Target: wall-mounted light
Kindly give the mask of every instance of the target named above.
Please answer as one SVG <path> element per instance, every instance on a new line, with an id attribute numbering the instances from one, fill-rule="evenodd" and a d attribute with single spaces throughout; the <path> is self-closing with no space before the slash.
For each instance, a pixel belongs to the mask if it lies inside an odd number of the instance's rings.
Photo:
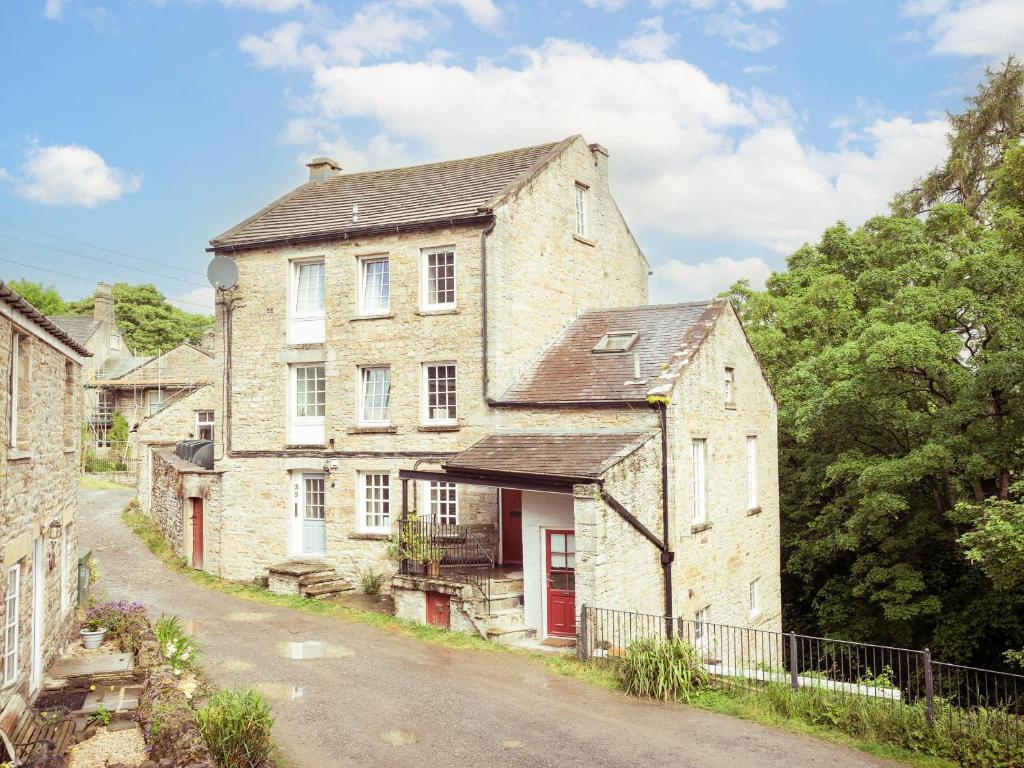
<path id="1" fill-rule="evenodd" d="M 48 537 L 51 542 L 55 542 L 60 541 L 62 533 L 62 525 L 60 521 L 55 519 L 51 522 L 47 528 L 48 533 Z"/>

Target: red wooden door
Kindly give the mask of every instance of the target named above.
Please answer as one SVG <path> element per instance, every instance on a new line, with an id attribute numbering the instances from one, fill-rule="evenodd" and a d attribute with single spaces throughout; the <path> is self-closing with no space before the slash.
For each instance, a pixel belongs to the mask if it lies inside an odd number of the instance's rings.
<path id="1" fill-rule="evenodd" d="M 426 592 L 426 618 L 427 624 L 446 629 L 450 629 L 450 596 L 445 594 L 434 592 Z"/>
<path id="2" fill-rule="evenodd" d="M 192 536 L 192 567 L 199 570 L 203 570 L 203 557 L 204 547 L 203 534 L 204 530 L 203 515 L 203 500 L 200 498 L 192 498 L 191 532 Z"/>
<path id="3" fill-rule="evenodd" d="M 547 634 L 558 636 L 576 636 L 575 586 L 575 539 L 574 532 L 570 530 L 548 530 L 545 535 L 546 545 L 546 580 Z"/>
<path id="4" fill-rule="evenodd" d="M 501 489 L 502 539 L 502 564 L 522 564 L 523 558 L 522 525 L 522 492 L 518 490 Z"/>

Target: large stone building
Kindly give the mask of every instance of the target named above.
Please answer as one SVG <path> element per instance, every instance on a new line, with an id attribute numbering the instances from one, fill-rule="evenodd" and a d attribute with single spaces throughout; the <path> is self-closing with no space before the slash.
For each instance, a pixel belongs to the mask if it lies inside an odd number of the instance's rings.
<path id="1" fill-rule="evenodd" d="M 83 362 L 88 359 L 89 350 L 0 282 L 0 415 L 0 478 L 0 658 L 0 712 L 10 694 L 32 695 L 40 688 L 44 666 L 62 650 L 73 630 L 78 536 L 77 517 Z"/>
<path id="2" fill-rule="evenodd" d="M 468 159 L 386 171 L 347 174 L 325 157 L 310 162 L 310 181 L 212 241 L 210 250 L 237 265 L 238 283 L 218 294 L 217 350 L 223 350 L 222 409 L 214 470 L 200 473 L 163 451 L 154 466 L 154 514 L 187 558 L 228 579 L 265 578 L 315 594 L 337 574 L 351 582 L 367 571 L 391 573 L 399 614 L 505 639 L 574 635 L 580 604 L 777 627 L 780 613 L 775 403 L 732 307 L 723 302 L 646 307 L 649 266 L 608 189 L 608 151 L 575 135 L 560 142 Z M 417 550 L 411 528 L 396 521 L 415 512 L 428 546 Z M 396 563 L 386 547 L 398 530 L 404 531 L 406 557 Z"/>

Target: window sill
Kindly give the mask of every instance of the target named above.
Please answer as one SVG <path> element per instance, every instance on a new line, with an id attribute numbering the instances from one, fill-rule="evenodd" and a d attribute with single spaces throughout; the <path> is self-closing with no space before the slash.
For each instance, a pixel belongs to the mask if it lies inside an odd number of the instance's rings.
<path id="1" fill-rule="evenodd" d="M 449 315 L 459 314 L 460 310 L 456 307 L 447 307 L 443 308 L 439 308 L 433 309 L 429 308 L 416 310 L 414 314 L 421 316 L 426 316 Z"/>
<path id="2" fill-rule="evenodd" d="M 77 447 L 73 446 L 65 446 L 63 449 L 64 454 L 73 453 L 77 451 Z"/>
<path id="3" fill-rule="evenodd" d="M 748 517 L 753 516 L 760 515 L 762 511 L 762 507 L 756 507 L 748 509 L 746 513 Z"/>
<path id="4" fill-rule="evenodd" d="M 346 431 L 347 434 L 394 434 L 398 432 L 397 426 L 385 426 L 359 426 L 348 428 Z"/>
<path id="5" fill-rule="evenodd" d="M 425 424 L 418 427 L 418 431 L 423 432 L 453 432 L 461 430 L 462 426 L 461 424 Z"/>
<path id="6" fill-rule="evenodd" d="M 696 534 L 712 529 L 712 523 L 708 522 L 703 522 L 705 523 L 696 524 L 692 526 L 690 530 L 691 534 Z"/>
<path id="7" fill-rule="evenodd" d="M 9 449 L 7 456 L 8 461 L 30 460 L 34 458 L 34 451 L 30 450 L 25 450 Z"/>
<path id="8" fill-rule="evenodd" d="M 597 241 L 583 236 L 573 232 L 573 239 L 578 242 L 585 245 L 592 247 L 596 247 Z"/>
<path id="9" fill-rule="evenodd" d="M 736 410 L 737 408 L 736 403 L 734 402 L 727 402 L 724 406 L 726 410 Z"/>
<path id="10" fill-rule="evenodd" d="M 395 317 L 395 313 L 382 313 L 378 314 L 372 314 L 358 315 L 350 318 L 350 322 L 368 321 L 386 319 L 390 319 Z"/>
<path id="11" fill-rule="evenodd" d="M 375 532 L 355 532 L 349 534 L 348 539 L 353 540 L 380 541 L 388 541 L 391 537 L 391 533 Z"/>
<path id="12" fill-rule="evenodd" d="M 325 443 L 288 443 L 283 448 L 287 450 L 292 449 L 317 449 L 321 450 L 325 448 Z"/>

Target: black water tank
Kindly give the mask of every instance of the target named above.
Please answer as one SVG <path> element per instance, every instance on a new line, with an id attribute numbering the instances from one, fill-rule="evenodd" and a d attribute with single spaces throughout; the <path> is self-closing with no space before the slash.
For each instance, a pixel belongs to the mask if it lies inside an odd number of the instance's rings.
<path id="1" fill-rule="evenodd" d="M 191 460 L 193 463 L 206 469 L 213 469 L 214 457 L 214 446 L 213 441 L 198 441 L 201 443 L 195 451 Z"/>

